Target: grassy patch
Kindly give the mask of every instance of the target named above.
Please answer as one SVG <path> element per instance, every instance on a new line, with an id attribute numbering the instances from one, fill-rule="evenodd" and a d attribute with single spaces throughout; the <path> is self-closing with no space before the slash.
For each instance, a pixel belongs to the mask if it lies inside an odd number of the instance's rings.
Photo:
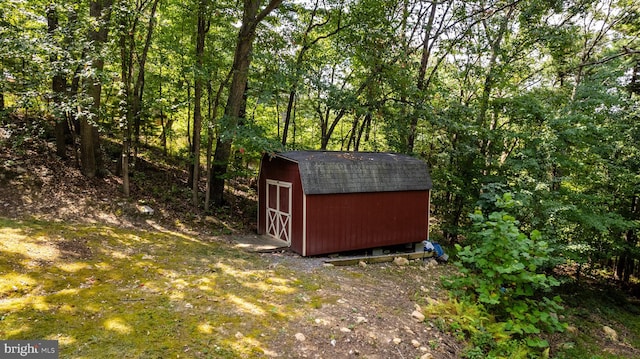
<path id="1" fill-rule="evenodd" d="M 62 358 L 95 358 L 126 357 L 163 358 L 178 357 L 213 358 L 262 357 L 270 351 L 269 341 L 289 321 L 301 315 L 300 310 L 319 305 L 315 300 L 302 307 L 295 299 L 301 289 L 318 288 L 311 278 L 303 278 L 284 268 L 270 269 L 260 258 L 217 242 L 168 231 L 135 231 L 97 225 L 69 225 L 51 222 L 17 221 L 0 218 L 0 339 L 48 339 L 59 340 Z"/>

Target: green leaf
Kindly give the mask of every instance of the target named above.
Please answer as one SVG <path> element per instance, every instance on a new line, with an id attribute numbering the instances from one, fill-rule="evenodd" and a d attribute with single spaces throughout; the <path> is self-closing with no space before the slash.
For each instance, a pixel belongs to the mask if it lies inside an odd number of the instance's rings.
<path id="1" fill-rule="evenodd" d="M 545 348 L 549 347 L 549 345 L 548 341 L 539 338 L 535 338 L 527 337 L 526 342 L 529 347 L 538 348 Z"/>

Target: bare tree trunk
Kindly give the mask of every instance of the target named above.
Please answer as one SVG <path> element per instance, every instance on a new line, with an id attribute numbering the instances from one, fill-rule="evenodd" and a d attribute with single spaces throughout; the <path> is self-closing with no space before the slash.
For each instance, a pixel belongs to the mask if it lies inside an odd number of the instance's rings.
<path id="1" fill-rule="evenodd" d="M 344 107 L 339 110 L 334 118 L 330 122 L 329 118 L 332 110 L 327 106 L 324 113 L 318 104 L 315 110 L 319 114 L 321 130 L 321 143 L 320 150 L 326 150 L 329 143 L 330 139 L 334 132 L 336 127 L 342 118 L 348 113 L 349 109 Z M 382 66 L 376 66 L 354 92 L 354 96 L 360 96 L 368 87 L 370 83 L 374 80 L 375 76 L 381 72 L 383 68 Z M 390 62 L 394 62 L 398 60 L 397 57 Z"/>
<path id="2" fill-rule="evenodd" d="M 208 127 L 207 159 L 207 177 L 205 201 L 205 209 L 207 210 L 210 208 L 211 196 L 213 165 L 212 167 L 213 143 L 214 135 L 213 124 L 217 115 L 221 96 L 225 87 L 228 83 L 233 73 L 230 71 L 224 81 L 220 83 L 220 84 L 212 104 L 212 90 L 210 84 L 208 88 L 209 94 L 209 118 L 212 123 Z"/>
<path id="3" fill-rule="evenodd" d="M 289 94 L 287 106 L 283 125 L 282 140 L 281 144 L 285 147 L 287 143 L 288 131 L 290 125 L 292 112 L 295 101 L 296 93 L 296 89 L 297 83 L 293 83 L 291 88 Z"/>
<path id="4" fill-rule="evenodd" d="M 251 60 L 250 56 L 256 32 L 256 27 L 261 21 L 281 4 L 283 0 L 271 0 L 265 8 L 259 12 L 260 0 L 244 0 L 243 20 L 239 33 L 232 67 L 233 75 L 229 91 L 229 95 L 225 109 L 225 114 L 229 119 L 229 129 L 241 125 L 240 114 L 243 105 L 249 68 Z M 211 198 L 214 204 L 221 205 L 223 201 L 225 178 L 231 153 L 232 139 L 227 137 L 218 137 L 214 157 L 211 174 Z"/>
<path id="5" fill-rule="evenodd" d="M 206 6 L 206 0 L 200 0 L 198 11 L 197 28 L 196 51 L 196 67 L 194 77 L 195 81 L 194 86 L 194 122 L 193 133 L 192 156 L 193 160 L 192 197 L 193 204 L 197 209 L 198 205 L 199 182 L 201 135 L 202 119 L 201 106 L 201 102 L 203 95 L 203 62 L 206 33 L 209 31 L 209 21 Z"/>
<path id="6" fill-rule="evenodd" d="M 354 147 L 354 151 L 359 151 L 362 138 L 366 128 L 368 130 L 371 124 L 372 120 L 372 115 L 369 111 L 365 116 L 365 117 L 361 125 L 357 135 Z M 365 135 L 365 140 L 369 139 L 368 138 L 368 134 L 366 137 Z"/>
<path id="7" fill-rule="evenodd" d="M 162 131 L 160 137 L 161 145 L 163 149 L 163 152 L 166 157 L 167 154 L 167 139 L 168 133 L 171 128 L 171 121 L 167 119 L 167 117 L 164 111 L 164 105 L 160 109 L 160 115 L 159 115 L 161 126 Z M 162 98 L 163 94 L 162 93 L 162 85 L 163 81 L 159 81 L 159 98 Z M 160 67 L 160 77 L 162 77 L 162 67 Z"/>
<path id="8" fill-rule="evenodd" d="M 92 97 L 93 101 L 90 107 L 91 119 L 84 115 L 80 120 L 80 156 L 81 170 L 84 175 L 88 177 L 94 177 L 100 174 L 103 169 L 103 165 L 100 148 L 100 141 L 97 124 L 99 120 L 99 115 L 101 103 L 101 92 L 102 86 L 100 80 L 97 76 L 92 76 L 88 81 L 88 94 Z M 112 0 L 92 0 L 90 4 L 90 16 L 96 20 L 99 24 L 97 30 L 90 30 L 90 39 L 95 47 L 94 51 L 95 53 L 92 62 L 92 67 L 96 73 L 100 73 L 104 66 L 104 61 L 102 58 L 101 49 L 103 45 L 107 40 L 108 30 L 108 22 L 110 15 Z"/>
<path id="9" fill-rule="evenodd" d="M 213 122 L 215 114 L 214 110 L 213 101 L 213 90 L 212 85 L 209 80 L 207 83 L 207 108 L 208 114 L 207 116 L 209 123 L 207 127 L 206 160 L 206 181 L 205 198 L 204 209 L 208 211 L 210 200 L 210 186 L 211 164 L 211 158 L 213 153 L 212 149 L 213 143 L 213 137 L 214 133 L 213 128 Z"/>
<path id="10" fill-rule="evenodd" d="M 160 115 L 162 131 L 160 138 L 163 149 L 163 152 L 166 156 L 168 153 L 167 141 L 171 133 L 174 120 L 173 118 L 169 117 L 166 115 L 162 109 Z"/>
<path id="11" fill-rule="evenodd" d="M 151 8 L 144 47 L 142 53 L 139 57 L 138 64 L 138 72 L 136 82 L 133 89 L 132 108 L 134 127 L 134 154 L 133 159 L 137 159 L 138 148 L 140 144 L 140 132 L 142 113 L 142 105 L 144 88 L 145 72 L 146 61 L 149 50 L 151 44 L 152 36 L 156 21 L 155 16 L 159 0 L 154 0 Z M 135 48 L 133 45 L 134 41 L 131 37 L 132 44 L 131 49 Z"/>
<path id="12" fill-rule="evenodd" d="M 129 196 L 130 192 L 129 165 L 131 138 L 132 106 L 131 96 L 132 92 L 131 88 L 133 65 L 133 46 L 130 42 L 134 41 L 131 38 L 133 31 L 128 28 L 127 20 L 124 16 L 120 21 L 120 28 L 119 40 L 121 64 L 122 95 L 121 116 L 124 120 L 122 127 L 122 147 L 121 162 L 122 184 L 122 191 L 125 196 Z"/>
<path id="13" fill-rule="evenodd" d="M 67 123 L 63 113 L 60 109 L 60 106 L 65 95 L 66 87 L 67 85 L 65 77 L 55 68 L 58 60 L 58 56 L 55 51 L 52 51 L 50 55 L 50 61 L 54 68 L 54 74 L 52 80 L 52 95 L 55 108 L 54 112 L 55 122 L 56 154 L 63 159 L 66 158 L 66 141 Z M 53 38 L 59 25 L 57 10 L 54 4 L 50 4 L 46 11 L 48 27 L 48 34 Z"/>
<path id="14" fill-rule="evenodd" d="M 350 151 L 352 144 L 355 152 L 355 150 L 356 144 L 355 146 L 357 130 L 359 126 L 358 125 L 360 121 L 360 116 L 354 116 L 351 126 L 351 127 L 347 135 L 348 137 L 347 145 L 346 147 L 346 151 Z"/>

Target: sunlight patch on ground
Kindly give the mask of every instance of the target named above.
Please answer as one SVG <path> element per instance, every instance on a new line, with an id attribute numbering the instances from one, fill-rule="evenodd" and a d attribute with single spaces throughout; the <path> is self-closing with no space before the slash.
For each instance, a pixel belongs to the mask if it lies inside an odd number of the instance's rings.
<path id="1" fill-rule="evenodd" d="M 45 337 L 45 340 L 56 340 L 58 341 L 60 346 L 67 346 L 76 343 L 76 339 L 70 336 L 58 334 L 57 335 L 53 335 Z"/>
<path id="2" fill-rule="evenodd" d="M 38 310 L 44 311 L 50 309 L 50 305 L 43 296 L 21 296 L 23 297 L 12 298 L 8 298 L 0 300 L 0 311 L 7 312 L 22 310 L 26 308 L 32 308 Z"/>
<path id="3" fill-rule="evenodd" d="M 281 294 L 290 294 L 296 291 L 295 289 L 289 286 L 285 285 L 275 285 L 265 282 L 259 281 L 261 282 L 246 283 L 245 286 L 265 292 L 273 292 Z"/>
<path id="4" fill-rule="evenodd" d="M 114 331 L 120 334 L 129 334 L 133 332 L 133 329 L 120 318 L 112 318 L 104 321 L 104 326 L 106 329 Z"/>
<path id="5" fill-rule="evenodd" d="M 180 291 L 172 291 L 170 292 L 169 293 L 169 299 L 173 301 L 182 301 L 185 299 L 185 295 L 184 292 Z"/>
<path id="6" fill-rule="evenodd" d="M 160 268 L 162 269 L 158 269 L 158 273 L 163 276 L 169 278 L 175 278 L 179 277 L 179 273 L 173 270 L 171 270 Z"/>
<path id="7" fill-rule="evenodd" d="M 202 291 L 209 292 L 213 292 L 214 290 L 210 286 L 206 285 L 200 285 L 199 287 L 198 285 L 198 289 Z"/>
<path id="8" fill-rule="evenodd" d="M 19 337 L 23 333 L 29 332 L 31 328 L 32 327 L 26 324 L 21 324 L 23 325 L 17 325 L 15 326 L 11 329 L 7 331 L 3 332 L 5 337 L 9 338 L 14 337 Z"/>
<path id="9" fill-rule="evenodd" d="M 204 242 L 193 237 L 179 232 L 170 230 L 162 226 L 154 221 L 146 221 L 150 226 L 159 232 L 163 234 L 182 239 L 202 245 L 208 246 L 209 243 Z"/>
<path id="10" fill-rule="evenodd" d="M 0 276 L 0 295 L 9 295 L 13 292 L 17 292 L 28 289 L 30 287 L 36 284 L 36 280 L 29 276 L 24 274 L 16 273 L 9 273 L 4 275 Z"/>
<path id="11" fill-rule="evenodd" d="M 127 253 L 115 250 L 111 249 L 113 250 L 103 250 L 102 252 L 111 256 L 116 259 L 127 259 L 129 258 L 129 254 L 127 254 Z"/>
<path id="12" fill-rule="evenodd" d="M 96 263 L 93 265 L 96 270 L 107 271 L 113 270 L 113 268 L 111 264 L 104 262 L 98 262 L 100 263 Z"/>
<path id="13" fill-rule="evenodd" d="M 170 282 L 173 287 L 178 290 L 182 290 L 188 287 L 189 287 L 189 283 L 184 279 L 180 278 L 172 280 Z"/>
<path id="14" fill-rule="evenodd" d="M 222 270 L 226 274 L 227 274 L 244 281 L 253 280 L 260 280 L 264 278 L 268 272 L 263 270 L 249 270 L 245 268 L 239 267 L 233 267 L 229 265 L 222 263 L 217 263 L 216 267 Z"/>
<path id="15" fill-rule="evenodd" d="M 81 262 L 71 262 L 69 263 L 61 263 L 57 265 L 58 268 L 62 270 L 70 273 L 74 273 L 79 271 L 83 269 L 89 268 L 91 266 L 87 263 Z"/>
<path id="16" fill-rule="evenodd" d="M 59 296 L 66 296 L 73 297 L 78 295 L 79 293 L 79 289 L 75 288 L 66 288 L 68 289 L 63 289 L 56 292 L 54 295 Z"/>
<path id="17" fill-rule="evenodd" d="M 262 316 L 266 314 L 266 312 L 258 306 L 252 303 L 233 294 L 228 294 L 226 298 L 231 302 L 236 305 L 238 309 L 248 314 L 257 315 Z"/>
<path id="18" fill-rule="evenodd" d="M 241 333 L 236 333 L 236 341 L 231 344 L 237 352 L 241 353 L 246 352 L 248 355 L 252 351 L 258 350 L 265 353 L 265 349 L 262 348 L 263 344 L 259 341 L 254 338 L 242 335 Z"/>
<path id="19" fill-rule="evenodd" d="M 83 309 L 89 312 L 98 313 L 100 313 L 103 309 L 103 308 L 95 303 L 89 303 L 84 306 Z"/>
<path id="20" fill-rule="evenodd" d="M 71 314 L 76 312 L 76 308 L 72 305 L 68 304 L 63 304 L 57 309 L 62 312 Z"/>
<path id="21" fill-rule="evenodd" d="M 209 292 L 214 292 L 214 288 L 211 287 L 211 284 L 213 284 L 213 282 L 210 278 L 204 277 L 202 277 L 195 281 L 195 285 L 196 284 L 198 289 L 202 291 Z"/>
<path id="22" fill-rule="evenodd" d="M 207 334 L 212 334 L 213 332 L 213 327 L 210 323 L 206 322 L 208 323 L 202 323 L 198 325 L 198 330 L 200 333 Z"/>
<path id="23" fill-rule="evenodd" d="M 29 259 L 39 261 L 51 261 L 57 259 L 60 255 L 60 251 L 56 248 L 45 244 L 35 243 L 25 235 L 20 234 L 24 232 L 18 230 L 10 229 L 0 229 L 0 251 L 17 254 Z"/>

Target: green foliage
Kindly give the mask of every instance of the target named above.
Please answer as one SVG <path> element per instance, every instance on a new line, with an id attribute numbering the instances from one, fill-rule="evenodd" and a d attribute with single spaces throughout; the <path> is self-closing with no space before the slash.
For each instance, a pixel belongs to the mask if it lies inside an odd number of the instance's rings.
<path id="1" fill-rule="evenodd" d="M 536 227 L 558 253 L 586 267 L 604 266 L 612 258 L 627 257 L 637 262 L 638 210 L 632 205 L 640 187 L 637 172 L 639 167 L 638 80 L 633 77 L 638 56 L 629 50 L 637 48 L 638 5 L 628 0 L 600 4 L 526 1 L 505 5 L 475 1 L 432 2 L 385 0 L 286 2 L 257 26 L 246 95 L 246 129 L 226 126 L 237 119 L 222 118 L 229 88 L 229 75 L 242 15 L 242 3 L 205 1 L 209 19 L 202 67 L 195 58 L 195 39 L 199 1 L 164 1 L 158 9 L 140 97 L 141 142 L 154 145 L 160 134 L 159 122 L 167 126 L 170 153 L 187 146 L 192 135 L 194 80 L 200 77 L 206 84 L 202 104 L 206 140 L 233 140 L 235 150 L 245 149 L 244 159 L 256 161 L 263 151 L 280 150 L 290 93 L 294 93 L 286 144 L 289 149 L 317 149 L 410 152 L 425 159 L 432 169 L 434 217 L 439 219 L 432 229 L 442 233 L 443 241 L 459 242 L 479 199 L 485 216 L 501 209 L 491 208 L 494 194 L 513 191 L 525 206 L 518 208 L 519 229 L 527 234 Z M 103 82 L 99 126 L 101 133 L 122 139 L 122 111 L 130 105 L 122 97 L 121 50 L 132 53 L 139 62 L 149 22 L 149 4 L 113 3 L 108 39 L 100 53 L 88 40 L 90 30 L 99 25 L 90 17 L 87 2 L 26 0 L 0 2 L 0 93 L 5 110 L 70 120 L 89 116 L 93 97 L 87 93 L 87 80 L 96 76 Z M 46 9 L 55 9 L 59 19 L 58 29 L 47 31 Z M 65 77 L 66 91 L 53 97 L 52 76 Z M 104 71 L 95 75 L 92 60 L 104 60 Z M 232 174 L 251 174 L 232 160 Z M 131 36 L 129 45 L 120 42 L 122 33 Z M 505 184 L 489 193 L 486 184 Z"/>
<path id="2" fill-rule="evenodd" d="M 557 296 L 550 298 L 546 297 L 551 290 L 560 284 L 554 277 L 544 272 L 552 261 L 553 252 L 548 243 L 542 240 L 539 231 L 534 231 L 528 236 L 520 231 L 517 220 L 505 210 L 516 205 L 511 194 L 507 193 L 500 198 L 496 198 L 495 206 L 503 210 L 484 215 L 479 209 L 470 216 L 473 223 L 468 239 L 469 244 L 465 246 L 456 245 L 458 260 L 455 264 L 462 275 L 446 280 L 447 285 L 456 294 L 469 301 L 477 301 L 503 325 L 502 330 L 519 338 L 526 338 L 526 345 L 533 347 L 544 347 L 549 345 L 533 337 L 543 331 L 553 332 L 564 330 L 564 325 L 559 321 L 557 313 L 563 309 L 560 305 L 561 299 Z"/>
<path id="3" fill-rule="evenodd" d="M 507 323 L 498 321 L 495 316 L 488 312 L 487 308 L 480 303 L 464 300 L 459 300 L 453 297 L 446 301 L 425 307 L 425 313 L 437 318 L 435 324 L 439 330 L 451 332 L 458 340 L 467 342 L 468 346 L 462 354 L 464 358 L 472 359 L 489 358 L 526 358 L 545 357 L 546 349 L 539 346 L 543 341 L 534 337 L 526 338 L 537 342 L 528 344 L 526 340 L 516 338 L 505 328 Z"/>
<path id="4" fill-rule="evenodd" d="M 231 162 L 231 167 L 226 175 L 229 177 L 254 177 L 259 169 L 254 165 L 259 163 L 263 153 L 271 153 L 282 150 L 282 146 L 278 140 L 269 138 L 265 133 L 265 129 L 257 125 L 252 121 L 246 121 L 244 125 L 222 134 L 221 137 L 230 136 L 234 139 L 235 154 Z"/>

